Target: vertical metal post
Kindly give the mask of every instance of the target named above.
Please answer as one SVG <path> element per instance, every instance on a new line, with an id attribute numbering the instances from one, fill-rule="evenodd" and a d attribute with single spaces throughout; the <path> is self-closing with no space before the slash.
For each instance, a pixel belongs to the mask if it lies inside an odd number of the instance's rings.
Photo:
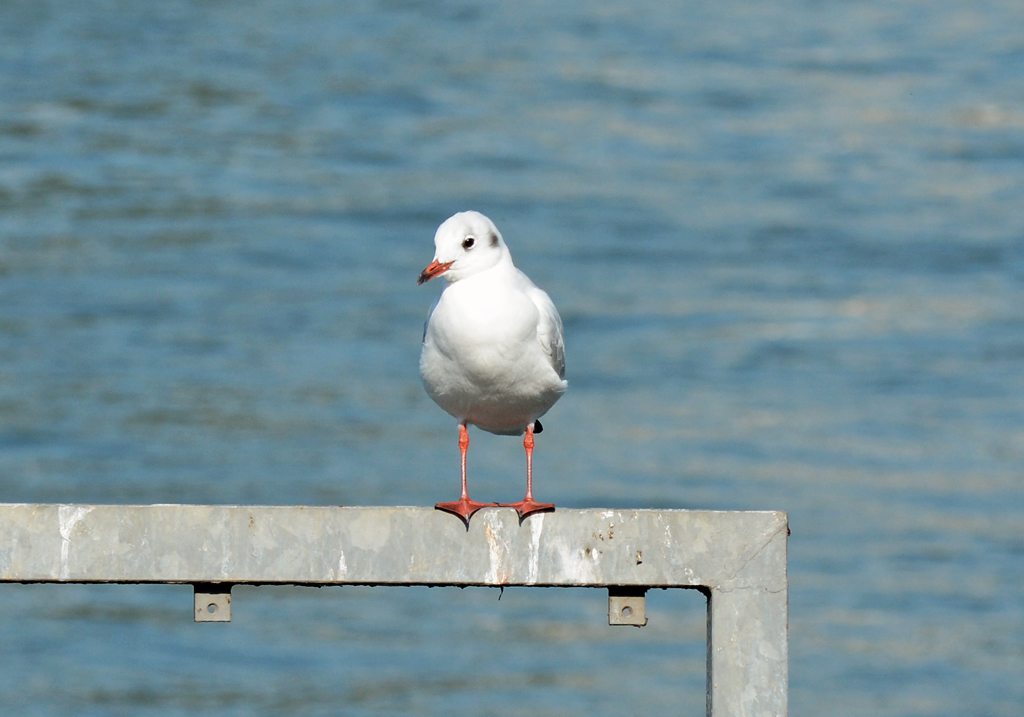
<path id="1" fill-rule="evenodd" d="M 725 590 L 717 588 L 708 589 L 707 717 L 785 717 L 788 707 L 788 592 L 786 588 L 774 591 L 759 587 Z"/>

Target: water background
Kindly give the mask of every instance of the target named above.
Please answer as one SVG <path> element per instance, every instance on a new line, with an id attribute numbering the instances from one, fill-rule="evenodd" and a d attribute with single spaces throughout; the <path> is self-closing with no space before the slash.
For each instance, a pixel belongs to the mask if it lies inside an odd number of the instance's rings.
<path id="1" fill-rule="evenodd" d="M 429 505 L 458 495 L 456 424 L 424 395 L 416 370 L 422 321 L 438 287 L 414 282 L 432 256 L 433 230 L 454 211 L 477 208 L 498 223 L 520 267 L 553 297 L 565 322 L 570 390 L 545 419 L 536 454 L 537 496 L 562 506 L 788 510 L 791 519 L 791 715 L 1019 715 L 1024 712 L 1024 180 L 1024 3 L 1010 1 L 597 3 L 568 1 L 552 5 L 391 2 L 7 2 L 0 5 L 0 502 Z M 231 625 L 193 625 L 188 586 L 0 586 L 0 713 L 16 715 L 524 715 L 703 714 L 704 604 L 697 592 L 652 592 L 648 629 L 607 628 L 602 591 L 495 590 L 236 588 Z M 523 459 L 520 441 L 473 432 L 470 465 L 474 497 L 493 501 L 522 497 Z"/>

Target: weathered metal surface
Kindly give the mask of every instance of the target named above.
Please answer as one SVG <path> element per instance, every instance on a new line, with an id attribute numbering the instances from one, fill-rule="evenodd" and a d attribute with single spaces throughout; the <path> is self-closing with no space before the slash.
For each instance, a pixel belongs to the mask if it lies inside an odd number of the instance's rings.
<path id="1" fill-rule="evenodd" d="M 520 525 L 513 509 L 486 509 L 474 516 L 468 532 L 461 522 L 431 508 L 283 507 L 156 505 L 148 506 L 0 504 L 0 580 L 26 582 L 155 582 L 582 586 L 635 585 L 652 587 L 785 588 L 785 543 L 775 539 L 787 529 L 784 513 L 626 510 L 566 510 L 531 516 Z"/>
<path id="2" fill-rule="evenodd" d="M 512 509 L 487 508 L 474 515 L 468 531 L 459 520 L 429 508 L 396 508 L 151 505 L 147 506 L 0 504 L 0 582 L 190 583 L 197 585 L 196 620 L 230 619 L 231 584 L 309 584 L 602 587 L 623 600 L 611 605 L 609 619 L 635 619 L 643 604 L 628 602 L 650 587 L 701 588 L 708 594 L 708 715 L 785 716 L 788 681 L 787 517 L 784 513 L 651 510 L 560 510 L 532 515 L 521 524 Z"/>
<path id="3" fill-rule="evenodd" d="M 762 588 L 749 588 L 734 590 L 712 589 L 709 600 L 708 641 L 708 715 L 785 715 L 787 708 L 788 680 L 788 599 L 786 589 L 778 591 Z"/>

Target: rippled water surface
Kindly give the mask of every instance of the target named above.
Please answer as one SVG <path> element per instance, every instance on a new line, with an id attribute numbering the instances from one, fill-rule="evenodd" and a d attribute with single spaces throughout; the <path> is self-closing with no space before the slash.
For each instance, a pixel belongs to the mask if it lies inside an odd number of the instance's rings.
<path id="1" fill-rule="evenodd" d="M 555 4 L 20 2 L 0 3 L 0 501 L 428 505 L 458 494 L 456 425 L 424 395 L 416 370 L 422 321 L 438 287 L 415 286 L 439 222 L 470 207 L 494 218 L 521 267 L 556 300 L 565 322 L 570 390 L 546 418 L 536 455 L 538 497 L 566 506 L 782 509 L 791 515 L 791 715 L 1018 715 L 1024 712 L 1024 373 L 1024 5 L 1018 2 L 726 2 L 697 4 L 564 2 Z M 188 586 L 0 586 L 0 712 L 31 715 L 533 715 L 703 713 L 704 605 L 699 593 L 652 592 L 645 630 L 608 629 L 601 591 L 492 590 L 237 588 L 231 625 L 193 625 Z M 475 495 L 494 501 L 522 497 L 521 442 L 475 432 L 470 460 Z"/>

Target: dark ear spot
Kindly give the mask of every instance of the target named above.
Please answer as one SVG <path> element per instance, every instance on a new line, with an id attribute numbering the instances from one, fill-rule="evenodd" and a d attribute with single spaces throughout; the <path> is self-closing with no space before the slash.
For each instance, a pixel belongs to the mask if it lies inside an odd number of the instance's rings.
<path id="1" fill-rule="evenodd" d="M 493 247 L 497 247 L 499 242 L 498 235 L 492 231 L 490 234 L 490 245 Z"/>

